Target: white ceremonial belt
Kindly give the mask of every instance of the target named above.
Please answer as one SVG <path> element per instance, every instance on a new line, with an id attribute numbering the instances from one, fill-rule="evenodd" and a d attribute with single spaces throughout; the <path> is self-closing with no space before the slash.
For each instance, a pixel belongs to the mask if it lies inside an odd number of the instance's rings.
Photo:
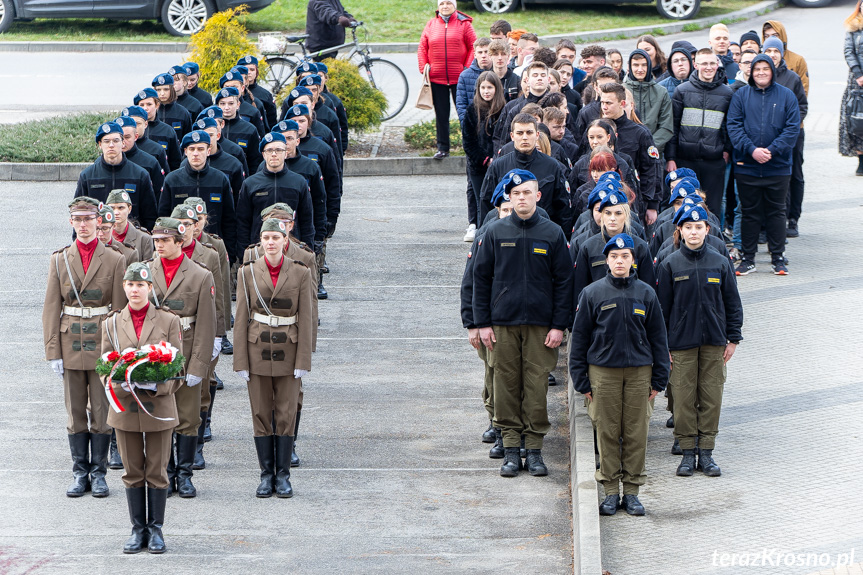
<path id="1" fill-rule="evenodd" d="M 196 315 L 191 316 L 180 317 L 180 324 L 183 330 L 186 331 L 190 329 L 192 324 L 196 322 Z"/>
<path id="2" fill-rule="evenodd" d="M 65 315 L 66 315 L 88 319 L 96 316 L 107 315 L 110 311 L 110 306 L 90 307 L 64 306 L 63 311 Z"/>
<path id="3" fill-rule="evenodd" d="M 269 326 L 270 327 L 276 327 L 294 325 L 297 321 L 297 317 L 296 315 L 288 317 L 277 316 L 273 315 L 266 315 L 258 313 L 253 313 L 253 319 L 258 322 Z"/>

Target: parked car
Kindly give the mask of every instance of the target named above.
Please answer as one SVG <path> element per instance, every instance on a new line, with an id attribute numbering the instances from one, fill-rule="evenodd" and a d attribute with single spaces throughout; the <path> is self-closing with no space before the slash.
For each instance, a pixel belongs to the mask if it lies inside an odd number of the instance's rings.
<path id="1" fill-rule="evenodd" d="M 663 16 L 670 19 L 681 20 L 691 19 L 697 15 L 700 9 L 701 0 L 473 0 L 477 10 L 493 13 L 506 13 L 515 11 L 521 5 L 574 4 L 572 5 L 585 4 L 595 5 L 600 4 L 649 3 L 655 2 L 658 12 Z"/>
<path id="2" fill-rule="evenodd" d="M 251 12 L 263 9 L 275 0 L 134 0 L 125 2 L 109 0 L 0 0 L 0 33 L 7 31 L 15 20 L 29 20 L 37 18 L 99 18 L 123 20 L 159 20 L 169 33 L 176 36 L 188 36 L 200 30 L 207 18 L 215 12 L 246 4 Z"/>

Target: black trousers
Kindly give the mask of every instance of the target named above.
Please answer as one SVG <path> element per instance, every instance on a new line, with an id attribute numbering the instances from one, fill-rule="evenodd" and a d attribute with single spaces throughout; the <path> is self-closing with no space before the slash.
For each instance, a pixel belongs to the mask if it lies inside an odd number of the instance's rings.
<path id="1" fill-rule="evenodd" d="M 457 85 L 451 85 L 431 83 L 431 90 L 433 103 L 436 119 L 436 136 L 437 150 L 445 152 L 449 152 L 450 146 L 450 133 L 449 129 L 450 105 L 450 99 L 455 104 Z"/>
<path id="2" fill-rule="evenodd" d="M 804 193 L 804 187 L 805 183 L 803 173 L 803 153 L 805 134 L 801 128 L 797 142 L 793 150 L 792 159 L 792 172 L 786 205 L 787 209 L 787 218 L 797 220 L 800 218 L 802 211 L 802 204 Z"/>
<path id="3" fill-rule="evenodd" d="M 710 212 L 714 214 L 721 219 L 721 210 L 724 191 L 724 181 L 726 162 L 721 158 L 714 160 L 690 160 L 682 158 L 677 162 L 678 166 L 692 169 L 696 174 L 702 189 L 706 195 L 706 204 Z"/>
<path id="4" fill-rule="evenodd" d="M 487 171 L 484 167 L 479 173 L 468 164 L 467 169 L 468 182 L 467 189 L 467 194 L 468 214 L 469 224 L 474 224 L 479 228 L 483 222 L 478 220 L 479 210 L 479 195 L 482 188 L 482 184 Z"/>
<path id="5" fill-rule="evenodd" d="M 743 258 L 753 262 L 758 246 L 758 237 L 763 225 L 767 235 L 768 248 L 774 260 L 783 255 L 786 237 L 786 202 L 791 176 L 757 177 L 739 174 L 735 175 L 738 186 L 738 193 L 742 212 L 741 233 Z"/>

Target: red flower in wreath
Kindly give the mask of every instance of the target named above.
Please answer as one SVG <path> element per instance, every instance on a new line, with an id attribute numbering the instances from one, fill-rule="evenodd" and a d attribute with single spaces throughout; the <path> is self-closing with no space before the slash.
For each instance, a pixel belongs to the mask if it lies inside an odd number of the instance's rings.
<path id="1" fill-rule="evenodd" d="M 118 361 L 117 360 L 121 357 L 118 351 L 113 351 L 109 353 L 107 357 L 107 361 L 112 362 Z"/>
<path id="2" fill-rule="evenodd" d="M 136 355 L 135 352 L 130 351 L 122 355 L 121 359 L 126 363 L 132 362 L 136 359 Z"/>
<path id="3" fill-rule="evenodd" d="M 147 357 L 150 362 L 160 362 L 162 358 L 162 353 L 158 351 L 153 351 L 149 352 Z"/>

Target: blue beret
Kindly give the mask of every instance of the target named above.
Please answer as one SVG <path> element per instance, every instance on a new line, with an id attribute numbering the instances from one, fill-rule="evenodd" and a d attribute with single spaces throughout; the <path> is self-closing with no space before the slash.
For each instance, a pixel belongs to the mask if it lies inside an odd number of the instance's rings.
<path id="1" fill-rule="evenodd" d="M 685 177 L 697 177 L 694 171 L 688 168 L 680 168 L 676 170 L 668 173 L 665 178 L 665 182 L 668 186 L 672 182 Z"/>
<path id="2" fill-rule="evenodd" d="M 205 108 L 197 117 L 197 119 L 207 118 L 218 119 L 223 119 L 223 112 L 219 106 L 215 105 Z"/>
<path id="3" fill-rule="evenodd" d="M 699 221 L 703 221 L 709 225 L 707 211 L 700 205 L 684 205 L 677 211 L 674 217 L 674 223 L 678 226 L 680 226 L 686 222 L 691 221 L 695 222 Z"/>
<path id="4" fill-rule="evenodd" d="M 148 121 L 148 116 L 146 111 L 140 106 L 134 105 L 123 109 L 121 112 L 122 116 L 134 117 L 138 117 Z"/>
<path id="5" fill-rule="evenodd" d="M 302 104 L 290 106 L 286 112 L 283 118 L 286 119 L 291 119 L 300 116 L 304 115 L 308 116 L 310 113 L 308 106 Z"/>
<path id="6" fill-rule="evenodd" d="M 289 131 L 299 131 L 299 127 L 296 121 L 290 120 L 282 120 L 274 126 L 272 131 L 281 133 Z"/>
<path id="7" fill-rule="evenodd" d="M 597 180 L 597 184 L 603 183 L 607 181 L 613 181 L 618 184 L 622 184 L 621 176 L 618 172 L 614 171 L 607 171 L 600 175 L 600 176 Z"/>
<path id="8" fill-rule="evenodd" d="M 258 66 L 258 60 L 255 56 L 247 55 L 239 60 L 236 65 L 242 65 L 244 66 L 251 65 Z"/>
<path id="9" fill-rule="evenodd" d="M 173 86 L 174 80 L 172 75 L 168 73 L 164 73 L 156 76 L 153 80 L 151 84 L 153 87 L 160 86 Z"/>
<path id="10" fill-rule="evenodd" d="M 264 135 L 260 142 L 259 149 L 262 153 L 265 147 L 265 146 L 271 143 L 276 142 L 286 144 L 286 139 L 281 133 L 277 132 L 271 132 Z"/>
<path id="11" fill-rule="evenodd" d="M 685 178 L 670 192 L 669 205 L 673 204 L 677 199 L 686 198 L 690 196 L 697 195 L 696 188 L 692 182 L 692 178 Z"/>
<path id="12" fill-rule="evenodd" d="M 611 206 L 627 204 L 628 203 L 628 199 L 625 193 L 621 190 L 616 189 L 608 193 L 605 197 L 600 200 L 600 210 L 602 210 L 606 207 Z"/>
<path id="13" fill-rule="evenodd" d="M 317 62 L 319 63 L 316 63 L 317 68 L 317 72 L 320 74 L 321 73 L 328 74 L 328 66 L 322 62 Z"/>
<path id="14" fill-rule="evenodd" d="M 291 90 L 288 96 L 287 100 L 290 107 L 293 103 L 297 98 L 304 96 L 308 96 L 309 98 L 313 98 L 311 91 L 307 88 L 303 86 L 298 86 Z"/>
<path id="15" fill-rule="evenodd" d="M 240 74 L 244 76 L 248 75 L 249 71 L 248 68 L 242 65 L 237 65 L 231 70 L 234 71 L 239 72 Z"/>
<path id="16" fill-rule="evenodd" d="M 177 65 L 170 68 L 167 73 L 173 76 L 180 74 L 184 75 L 188 75 L 188 71 L 183 65 Z"/>
<path id="17" fill-rule="evenodd" d="M 196 63 L 191 61 L 183 64 L 183 67 L 187 69 L 187 75 L 199 74 L 200 70 L 199 65 Z"/>
<path id="18" fill-rule="evenodd" d="M 220 100 L 225 98 L 232 97 L 239 97 L 239 90 L 234 87 L 229 87 L 225 88 L 221 88 L 217 93 L 215 97 L 215 103 L 218 104 Z"/>
<path id="19" fill-rule="evenodd" d="M 122 138 L 123 134 L 122 128 L 120 125 L 113 121 L 109 121 L 104 123 L 100 125 L 98 129 L 94 140 L 98 143 L 102 138 L 104 136 L 111 133 L 118 133 Z"/>
<path id="20" fill-rule="evenodd" d="M 314 75 L 309 75 L 302 78 L 299 82 L 299 86 L 322 85 L 322 78 L 317 74 L 312 74 Z"/>
<path id="21" fill-rule="evenodd" d="M 243 79 L 239 72 L 235 70 L 230 70 L 225 75 L 220 78 L 219 83 L 220 88 L 224 87 L 224 84 L 230 81 L 238 81 L 242 83 Z"/>
<path id="22" fill-rule="evenodd" d="M 136 107 L 142 100 L 149 98 L 153 98 L 158 100 L 158 94 L 151 86 L 140 91 L 133 97 L 133 102 Z"/>
<path id="23" fill-rule="evenodd" d="M 193 127 L 194 129 L 203 130 L 210 128 L 214 128 L 218 129 L 218 124 L 214 118 L 206 116 L 200 117 L 194 122 Z"/>
<path id="24" fill-rule="evenodd" d="M 137 124 L 133 118 L 128 116 L 121 116 L 113 120 L 123 128 L 128 127 L 136 128 Z"/>
<path id="25" fill-rule="evenodd" d="M 298 73 L 309 73 L 316 74 L 319 70 L 320 65 L 313 62 L 306 61 L 301 64 L 298 68 Z"/>
<path id="26" fill-rule="evenodd" d="M 194 130 L 183 136 L 181 144 L 181 150 L 185 150 L 186 147 L 192 144 L 203 143 L 209 145 L 211 141 L 209 134 L 201 130 Z"/>
<path id="27" fill-rule="evenodd" d="M 618 190 L 619 188 L 612 179 L 607 179 L 607 180 L 597 184 L 588 196 L 588 208 L 592 209 L 595 204 L 602 201 L 609 194 Z"/>
<path id="28" fill-rule="evenodd" d="M 630 249 L 634 254 L 634 242 L 631 236 L 625 233 L 621 233 L 614 236 L 607 242 L 603 250 L 603 253 L 606 257 L 611 250 Z"/>
<path id="29" fill-rule="evenodd" d="M 492 202 L 495 207 L 499 206 L 503 202 L 509 201 L 509 196 L 512 189 L 528 181 L 537 181 L 536 176 L 530 171 L 519 169 L 513 169 L 506 173 L 496 187 L 492 195 Z"/>

